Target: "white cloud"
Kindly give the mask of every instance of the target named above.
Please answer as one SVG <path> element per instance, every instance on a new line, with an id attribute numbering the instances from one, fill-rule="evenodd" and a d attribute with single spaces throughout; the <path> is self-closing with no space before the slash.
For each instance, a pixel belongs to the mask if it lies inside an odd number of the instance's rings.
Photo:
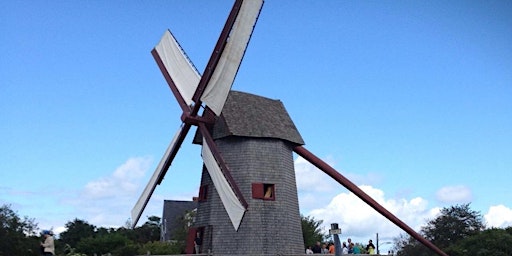
<path id="1" fill-rule="evenodd" d="M 323 220 L 323 229 L 327 234 L 331 223 L 338 223 L 343 231 L 343 236 L 349 236 L 358 242 L 365 242 L 379 233 L 380 239 L 390 241 L 395 237 L 404 232 L 394 224 L 365 203 L 354 194 L 348 191 L 331 178 L 299 156 L 295 162 L 300 207 L 304 215 L 313 217 L 317 220 Z M 361 185 L 360 188 L 380 204 L 415 230 L 419 230 L 428 220 L 434 218 L 439 212 L 440 208 L 428 208 L 428 203 L 425 199 L 418 197 L 410 199 L 387 199 L 383 191 L 368 185 Z M 376 183 L 379 179 L 378 175 L 358 175 L 349 173 L 344 175 L 357 184 Z M 334 167 L 331 160 L 330 165 Z"/>
<path id="2" fill-rule="evenodd" d="M 336 186 L 335 182 L 323 172 L 317 168 L 301 157 L 298 157 L 295 161 L 295 170 L 297 182 L 297 187 L 303 191 L 324 192 L 328 192 L 334 190 Z M 332 161 L 328 160 L 326 161 L 329 165 L 333 166 Z"/>
<path id="3" fill-rule="evenodd" d="M 357 242 L 365 242 L 370 238 L 374 238 L 378 232 L 382 242 L 390 241 L 403 232 L 397 227 L 374 210 L 352 193 L 349 192 L 327 175 L 301 158 L 297 158 L 295 164 L 300 206 L 304 214 L 324 221 L 324 230 L 327 231 L 331 223 L 337 222 L 343 230 L 343 237 L 350 236 Z M 73 216 L 83 219 L 96 226 L 111 227 L 123 226 L 129 217 L 129 213 L 140 193 L 147 181 L 146 177 L 152 160 L 146 157 L 130 158 L 109 175 L 87 183 L 82 192 L 82 196 L 70 203 L 81 211 Z M 430 207 L 425 199 L 418 197 L 409 199 L 405 195 L 400 198 L 387 198 L 385 192 L 371 185 L 358 186 L 379 203 L 414 229 L 418 230 L 430 219 L 435 218 L 441 208 Z M 488 225 L 503 227 L 512 224 L 512 210 L 501 205 L 491 207 L 485 217 Z M 146 216 L 161 214 L 163 200 L 167 198 L 155 191 L 138 224 L 144 223 Z M 190 199 L 196 191 L 179 196 L 171 199 Z M 56 226 L 56 233 L 62 232 L 62 227 Z M 459 187 L 459 190 L 468 191 L 465 187 Z M 440 191 L 451 191 L 449 188 Z M 465 198 L 464 195 L 457 198 Z"/>
<path id="4" fill-rule="evenodd" d="M 352 193 L 347 192 L 339 194 L 333 198 L 331 202 L 326 207 L 313 210 L 309 214 L 319 220 L 323 220 L 327 230 L 331 223 L 338 223 L 342 229 L 344 236 L 352 237 L 354 241 L 366 242 L 367 239 L 374 238 L 376 233 L 384 240 L 390 240 L 404 232 L 395 225 L 377 212 Z M 419 230 L 422 225 L 429 219 L 433 218 L 440 210 L 436 208 L 429 210 L 427 201 L 421 198 L 414 198 L 410 200 L 402 199 L 398 200 L 390 199 L 386 199 L 383 191 L 369 186 L 359 186 L 363 191 L 369 195 L 380 204 L 415 230 Z"/>
<path id="5" fill-rule="evenodd" d="M 300 208 L 304 215 L 313 217 L 317 220 L 323 220 L 323 230 L 327 234 L 331 223 L 338 223 L 343 231 L 342 237 L 352 237 L 353 241 L 360 242 L 365 242 L 369 239 L 374 237 L 377 232 L 382 242 L 389 241 L 404 232 L 361 200 L 357 196 L 343 188 L 334 180 L 299 156 L 295 161 L 295 167 L 299 197 Z M 356 184 L 370 184 L 359 186 L 363 191 L 412 228 L 417 231 L 430 220 L 435 218 L 440 212 L 441 208 L 429 206 L 428 201 L 421 197 L 407 198 L 412 193 L 400 193 L 388 199 L 383 191 L 370 185 L 379 183 L 379 175 L 366 175 L 347 173 L 342 174 Z M 436 199 L 443 203 L 466 203 L 471 202 L 473 198 L 471 188 L 461 185 L 443 187 L 436 192 Z M 503 228 L 512 226 L 512 209 L 503 205 L 491 206 L 488 212 L 484 217 L 489 227 L 496 227 Z M 334 168 L 333 160 L 323 160 L 330 163 Z"/>
<path id="6" fill-rule="evenodd" d="M 86 184 L 78 197 L 66 200 L 67 203 L 74 206 L 76 210 L 75 217 L 79 219 L 84 219 L 93 225 L 105 227 L 116 227 L 124 225 L 130 214 L 131 209 L 147 181 L 144 177 L 148 171 L 152 161 L 151 157 L 137 157 L 129 159 L 117 168 L 108 176 L 99 178 Z"/>
<path id="7" fill-rule="evenodd" d="M 139 186 L 139 179 L 144 176 L 151 163 L 151 158 L 146 157 L 129 158 L 127 161 L 115 170 L 113 174 L 107 177 L 103 177 L 97 180 L 87 183 L 83 192 L 83 196 L 90 198 L 105 198 L 114 196 L 116 197 L 127 194 L 132 195 L 136 192 Z"/>
<path id="8" fill-rule="evenodd" d="M 484 218 L 487 223 L 488 228 L 489 227 L 504 228 L 512 226 L 512 209 L 506 207 L 506 206 L 502 205 L 498 205 L 496 206 L 491 206 L 489 209 L 488 213 L 484 215 Z"/>
<path id="9" fill-rule="evenodd" d="M 436 194 L 437 199 L 442 202 L 447 203 L 467 203 L 472 201 L 472 193 L 471 189 L 467 187 L 462 185 L 457 185 L 459 186 L 450 186 L 444 187 L 438 190 Z"/>
<path id="10" fill-rule="evenodd" d="M 308 211 L 322 206 L 328 204 L 333 197 L 342 190 L 342 187 L 335 181 L 326 174 L 311 164 L 301 157 L 298 157 L 295 161 L 295 171 L 301 211 Z M 331 166 L 333 166 L 332 161 L 326 160 Z"/>

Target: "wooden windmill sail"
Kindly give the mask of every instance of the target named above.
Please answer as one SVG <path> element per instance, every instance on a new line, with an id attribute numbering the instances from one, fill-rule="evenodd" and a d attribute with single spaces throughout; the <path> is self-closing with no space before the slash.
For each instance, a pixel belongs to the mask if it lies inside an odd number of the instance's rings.
<path id="1" fill-rule="evenodd" d="M 236 1 L 232 9 L 203 75 L 199 75 L 171 33 L 167 31 L 160 42 L 155 48 L 152 53 L 183 111 L 182 120 L 183 124 L 174 137 L 151 179 L 132 211 L 133 226 L 137 223 L 157 184 L 160 184 L 192 125 L 197 125 L 204 139 L 202 153 L 204 162 L 211 176 L 215 177 L 215 185 L 220 194 L 225 208 L 235 229 L 237 229 L 247 208 L 247 203 L 232 179 L 228 169 L 219 153 L 205 125 L 214 121 L 204 116 L 197 116 L 204 102 L 207 109 L 219 116 L 239 67 L 249 40 L 263 4 L 263 0 L 252 0 L 250 1 Z"/>
<path id="2" fill-rule="evenodd" d="M 265 205 L 256 200 L 261 189 L 277 183 L 279 179 L 290 178 L 289 170 L 268 172 L 255 178 L 262 180 L 269 179 L 274 183 L 258 183 L 244 178 L 244 174 L 251 174 L 258 171 L 252 168 L 252 162 L 242 161 L 246 166 L 242 168 L 236 166 L 235 179 L 229 165 L 237 165 L 237 147 L 242 150 L 255 149 L 249 157 L 261 157 L 263 145 L 272 145 L 268 148 L 279 148 L 275 151 L 291 157 L 292 151 L 301 156 L 344 186 L 385 217 L 422 243 L 441 256 L 446 254 L 388 211 L 341 174 L 303 147 L 301 140 L 290 140 L 285 136 L 271 136 L 274 130 L 266 129 L 261 137 L 253 134 L 233 134 L 217 136 L 219 129 L 230 129 L 227 116 L 221 116 L 232 85 L 262 6 L 264 0 L 236 0 L 205 70 L 201 77 L 171 33 L 167 31 L 152 53 L 165 78 L 183 111 L 181 118 L 183 123 L 170 144 L 144 191 L 132 211 L 132 226 L 136 225 L 156 186 L 160 184 L 191 127 L 197 125 L 202 149 L 202 155 L 205 168 L 201 184 L 213 184 L 218 201 L 212 200 L 214 207 L 221 204 L 226 216 L 211 213 L 213 206 L 205 210 L 210 216 L 203 221 L 203 227 L 210 236 L 210 247 L 229 239 L 234 240 L 242 236 L 242 242 L 269 245 L 276 242 L 272 236 L 277 236 L 284 243 L 292 242 L 292 247 L 299 247 L 302 254 L 301 238 L 297 239 L 274 228 L 278 222 L 291 219 L 297 220 L 298 206 L 280 208 L 274 205 Z M 296 191 L 283 185 L 288 194 L 284 201 L 297 201 Z M 224 254 L 239 254 L 235 244 L 221 250 L 215 250 Z M 270 232 L 256 238 L 249 235 L 255 232 L 261 233 L 266 231 Z M 275 209 L 281 216 L 270 213 L 263 208 Z M 293 228 L 301 224 L 296 221 L 286 222 Z M 247 225 L 241 225 L 246 214 L 250 215 Z M 284 124 L 279 121 L 270 121 L 271 126 Z M 268 174 L 284 174 L 285 175 L 268 178 Z M 250 195 L 253 205 L 248 204 L 247 195 Z M 277 195 L 279 188 L 274 187 L 273 193 Z M 247 247 L 245 251 L 254 252 L 252 247 Z M 231 225 L 230 231 L 226 227 L 228 221 Z M 254 140 L 262 145 L 253 146 Z M 250 229 L 259 225 L 264 227 L 257 229 Z M 232 140 L 233 135 L 241 140 Z M 253 191 L 248 191 L 249 183 Z M 273 253 L 283 253 L 274 249 Z M 269 121 L 264 118 L 257 121 Z M 296 184 L 292 173 L 293 180 L 292 185 Z M 240 187 L 239 180 L 244 186 Z M 200 203 L 198 214 L 201 209 Z M 238 95 L 234 97 L 245 97 Z"/>

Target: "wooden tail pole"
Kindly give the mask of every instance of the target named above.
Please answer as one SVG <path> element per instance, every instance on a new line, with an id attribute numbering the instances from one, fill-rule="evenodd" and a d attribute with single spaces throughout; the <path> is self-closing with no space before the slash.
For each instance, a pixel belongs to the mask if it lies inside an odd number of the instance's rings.
<path id="1" fill-rule="evenodd" d="M 353 183 L 330 166 L 322 160 L 303 147 L 301 146 L 294 147 L 294 151 L 299 155 L 324 172 L 357 196 L 366 203 L 382 215 L 406 232 L 420 242 L 436 253 L 441 256 L 449 256 L 441 250 L 428 240 L 423 237 L 402 221 L 387 210 L 362 190 Z"/>

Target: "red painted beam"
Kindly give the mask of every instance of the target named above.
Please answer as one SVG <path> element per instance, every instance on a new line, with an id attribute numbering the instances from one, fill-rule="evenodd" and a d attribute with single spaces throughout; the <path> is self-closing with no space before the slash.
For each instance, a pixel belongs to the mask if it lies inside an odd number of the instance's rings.
<path id="1" fill-rule="evenodd" d="M 428 240 L 426 239 L 415 231 L 405 223 L 386 209 L 353 183 L 322 160 L 306 149 L 302 146 L 298 146 L 293 149 L 296 153 L 327 174 L 357 196 L 371 207 L 406 232 L 420 242 L 439 255 L 444 256 L 449 256 Z"/>

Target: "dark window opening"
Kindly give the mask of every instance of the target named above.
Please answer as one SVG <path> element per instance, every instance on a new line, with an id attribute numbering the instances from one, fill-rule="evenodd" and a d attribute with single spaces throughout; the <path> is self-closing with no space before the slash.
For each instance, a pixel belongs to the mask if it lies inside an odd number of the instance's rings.
<path id="1" fill-rule="evenodd" d="M 256 199 L 269 200 L 275 200 L 275 184 L 261 183 L 253 183 L 252 186 L 252 197 Z"/>
<path id="2" fill-rule="evenodd" d="M 198 200 L 199 202 L 206 201 L 207 199 L 207 195 L 208 185 L 204 185 L 200 187 L 199 191 Z"/>

